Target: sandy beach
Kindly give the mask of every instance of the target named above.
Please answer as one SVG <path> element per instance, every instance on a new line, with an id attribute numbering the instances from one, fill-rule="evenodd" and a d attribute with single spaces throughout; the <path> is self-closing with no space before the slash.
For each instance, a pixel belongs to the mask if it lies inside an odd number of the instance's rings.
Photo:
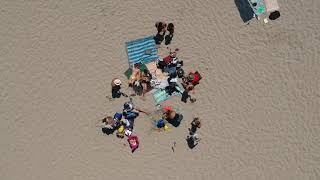
<path id="1" fill-rule="evenodd" d="M 122 0 L 38 0 L 32 1 L 0 0 L 0 180 L 57 180 L 144 179 L 148 180 L 181 179 L 227 180 L 232 179 L 255 180 L 320 180 L 320 13 L 320 1 L 279 0 L 281 18 L 266 24 L 255 19 L 248 24 L 242 20 L 236 1 L 180 0 L 173 1 L 147 0 L 126 1 Z M 175 33 L 170 48 L 180 48 L 179 56 L 184 62 L 185 71 L 192 69 L 200 70 L 203 78 L 192 95 L 198 100 L 194 104 L 181 102 L 177 96 L 166 102 L 179 108 L 185 118 L 180 126 L 162 134 L 151 129 L 151 117 L 141 114 L 136 121 L 134 131 L 140 138 L 140 148 L 132 154 L 125 139 L 120 140 L 114 135 L 106 136 L 97 125 L 102 118 L 121 110 L 126 97 L 110 102 L 105 97 L 110 94 L 110 80 L 116 76 L 126 83 L 124 72 L 128 67 L 128 59 L 125 48 L 125 42 L 156 34 L 155 22 L 160 20 L 175 23 Z M 202 119 L 203 125 L 199 131 L 202 141 L 193 149 L 189 149 L 185 140 L 192 120 L 196 115 Z M 146 101 L 134 96 L 136 105 L 152 112 L 156 110 L 152 94 L 146 94 Z M 124 84 L 123 92 L 130 92 Z M 170 148 L 176 142 L 175 152 Z M 162 45 L 160 51 L 167 48 Z"/>

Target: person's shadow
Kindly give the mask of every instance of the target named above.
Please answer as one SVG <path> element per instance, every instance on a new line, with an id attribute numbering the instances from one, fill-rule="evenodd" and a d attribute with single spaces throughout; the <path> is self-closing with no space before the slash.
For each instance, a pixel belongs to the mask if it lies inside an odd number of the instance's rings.
<path id="1" fill-rule="evenodd" d="M 250 21 L 254 16 L 253 15 L 254 13 L 248 1 L 249 0 L 234 0 L 235 3 L 238 9 L 240 16 L 242 19 L 244 23 L 246 23 Z"/>

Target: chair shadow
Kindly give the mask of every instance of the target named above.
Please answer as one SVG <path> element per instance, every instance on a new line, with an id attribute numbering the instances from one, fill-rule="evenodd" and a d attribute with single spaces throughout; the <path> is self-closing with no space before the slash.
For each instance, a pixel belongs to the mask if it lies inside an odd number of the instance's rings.
<path id="1" fill-rule="evenodd" d="M 251 7 L 250 6 L 249 2 L 246 0 L 234 0 L 235 3 L 238 9 L 240 16 L 244 23 L 246 23 L 250 21 L 253 17 L 254 12 L 253 11 Z"/>

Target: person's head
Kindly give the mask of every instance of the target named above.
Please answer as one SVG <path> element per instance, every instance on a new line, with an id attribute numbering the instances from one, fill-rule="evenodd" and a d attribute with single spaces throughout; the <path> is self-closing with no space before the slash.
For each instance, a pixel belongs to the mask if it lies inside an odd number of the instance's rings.
<path id="1" fill-rule="evenodd" d="M 135 63 L 137 64 L 134 64 L 135 69 L 136 68 L 140 68 L 140 64 L 139 63 Z"/>
<path id="2" fill-rule="evenodd" d="M 176 57 L 177 53 L 176 51 L 172 52 L 170 54 L 171 57 Z"/>
<path id="3" fill-rule="evenodd" d="M 163 28 L 164 24 L 161 22 L 159 22 L 157 26 L 157 31 L 160 32 L 161 32 L 161 31 Z"/>
<path id="4" fill-rule="evenodd" d="M 199 129 L 201 126 L 201 122 L 199 118 L 197 117 L 195 118 L 194 119 L 195 124 Z"/>
<path id="5" fill-rule="evenodd" d="M 106 122 L 109 124 L 113 124 L 113 122 L 114 122 L 112 117 L 111 116 L 107 116 L 106 118 Z"/>
<path id="6" fill-rule="evenodd" d="M 174 28 L 174 27 L 173 23 L 169 23 L 167 27 L 168 30 L 173 30 Z"/>

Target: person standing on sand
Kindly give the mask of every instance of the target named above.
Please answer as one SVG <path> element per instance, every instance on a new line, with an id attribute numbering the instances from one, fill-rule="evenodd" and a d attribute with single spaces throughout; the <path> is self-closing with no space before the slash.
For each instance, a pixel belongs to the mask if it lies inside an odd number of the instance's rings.
<path id="1" fill-rule="evenodd" d="M 200 141 L 201 140 L 196 133 L 197 129 L 200 128 L 201 128 L 201 122 L 199 118 L 197 116 L 196 119 L 195 117 L 191 123 L 191 128 L 189 128 L 189 136 L 188 134 L 186 141 L 187 139 L 188 145 L 191 149 L 195 147 Z"/>
<path id="2" fill-rule="evenodd" d="M 164 39 L 165 34 L 167 25 L 165 22 L 156 22 L 155 27 L 157 28 L 157 32 L 156 36 L 154 36 L 155 43 L 158 45 L 160 45 Z"/>
<path id="3" fill-rule="evenodd" d="M 167 27 L 167 32 L 168 30 L 169 34 L 165 36 L 165 45 L 169 45 L 170 44 L 174 34 L 174 27 L 173 23 L 169 23 Z"/>

